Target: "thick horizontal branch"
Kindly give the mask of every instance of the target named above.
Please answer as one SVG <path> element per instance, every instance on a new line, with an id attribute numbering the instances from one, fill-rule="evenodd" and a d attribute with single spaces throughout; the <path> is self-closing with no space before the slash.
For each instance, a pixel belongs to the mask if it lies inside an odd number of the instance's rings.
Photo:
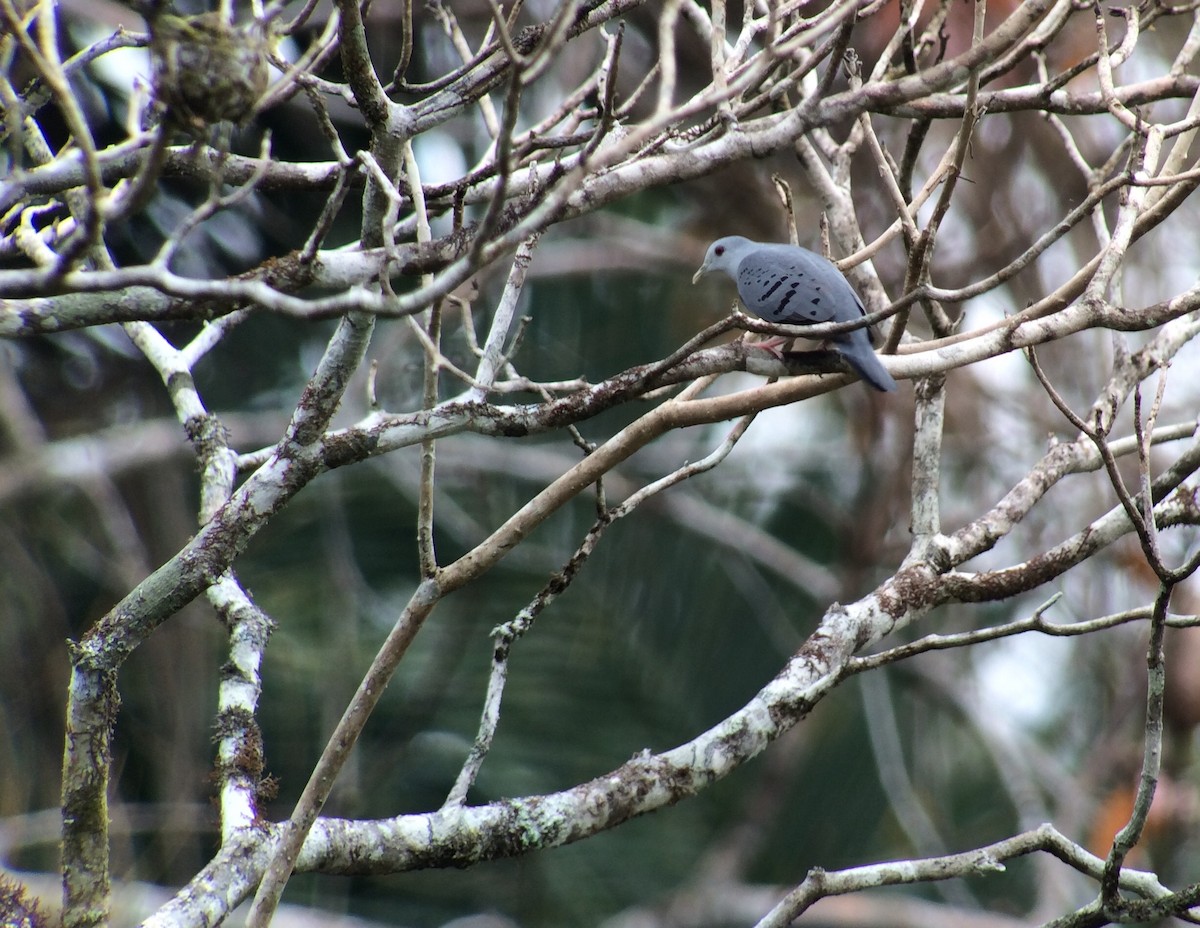
<path id="1" fill-rule="evenodd" d="M 258 159 L 220 153 L 209 147 L 179 146 L 166 151 L 163 176 L 191 180 L 207 185 L 218 168 L 225 183 L 242 184 L 254 179 L 262 190 L 293 189 L 318 190 L 332 188 L 343 168 L 338 162 L 295 162 L 273 161 L 265 165 Z M 497 43 L 486 57 L 454 83 L 403 109 L 405 129 L 411 136 L 432 129 L 461 114 L 508 76 L 512 63 Z M 83 159 L 77 152 L 68 152 L 53 162 L 0 179 L 0 214 L 25 197 L 54 195 L 86 183 Z M 133 176 L 143 167 L 148 140 L 133 144 L 121 143 L 96 154 L 101 181 L 108 187 Z M 613 0 L 593 6 L 567 29 L 569 38 L 576 38 L 643 5 L 646 0 Z M 513 38 L 519 49 L 532 49 L 543 36 L 545 25 L 532 25 Z M 361 171 L 355 170 L 353 180 L 359 186 L 366 180 Z"/>
<path id="2" fill-rule="evenodd" d="M 207 185 L 219 165 L 224 181 L 236 186 L 254 180 L 262 191 L 288 190 L 331 191 L 344 169 L 338 162 L 293 162 L 222 153 L 210 147 L 176 146 L 164 152 L 163 176 Z M 977 94 L 977 105 L 989 114 L 1042 111 L 1066 115 L 1091 115 L 1107 112 L 1108 104 L 1099 92 L 1075 92 L 1036 84 Z M 14 205 L 21 197 L 54 195 L 85 184 L 82 156 L 74 149 L 45 165 L 39 166 L 0 183 L 0 208 Z M 1155 78 L 1115 88 L 1115 99 L 1128 106 L 1143 105 L 1167 99 L 1191 99 L 1200 89 L 1200 78 L 1185 74 Z M 961 119 L 967 102 L 966 94 L 937 93 L 877 110 L 892 116 Z M 144 162 L 144 147 L 116 146 L 98 153 L 101 180 L 109 186 L 134 176 Z M 516 171 L 509 182 L 514 195 L 524 194 L 552 172 L 552 165 L 532 166 Z M 424 197 L 429 204 L 448 199 L 464 186 L 462 181 L 424 186 Z M 487 201 L 491 182 L 470 184 L 463 202 L 473 204 Z M 356 165 L 347 179 L 351 187 L 363 187 L 366 174 Z"/>
<path id="3" fill-rule="evenodd" d="M 708 374 L 745 371 L 771 376 L 808 373 L 836 363 L 829 352 L 793 353 L 781 362 L 751 345 L 735 342 L 694 353 L 676 365 L 651 376 L 656 365 L 641 365 L 599 383 L 542 404 L 508 405 L 448 401 L 426 412 L 398 414 L 376 413 L 354 426 L 327 435 L 321 457 L 326 467 L 336 467 L 418 443 L 425 438 L 472 432 L 486 435 L 520 437 L 579 423 L 654 388 L 687 382 Z M 894 376 L 911 378 L 952 370 L 998 354 L 1043 343 L 1110 322 L 1149 330 L 1188 314 L 1200 306 L 1200 289 L 1181 297 L 1134 312 L 1109 315 L 1081 305 L 1044 319 L 1026 320 L 1006 332 L 988 331 L 984 335 L 928 352 L 881 359 Z M 708 424 L 805 399 L 841 385 L 845 381 L 839 373 L 835 379 L 795 376 L 748 390 L 692 401 L 674 413 L 673 427 Z M 1092 466 L 1093 459 L 1087 448 L 1080 446 L 1081 461 L 1067 462 L 1068 446 L 1060 446 L 1054 456 L 1070 467 Z M 1200 323 L 1186 320 L 1172 343 L 1182 344 L 1194 336 Z M 985 549 L 977 539 L 974 554 Z"/>
<path id="4" fill-rule="evenodd" d="M 1003 862 L 1038 852 L 1046 852 L 1097 881 L 1104 869 L 1104 862 L 1068 839 L 1050 824 L 1043 824 L 1036 829 L 969 851 L 937 857 L 879 863 L 831 872 L 815 869 L 765 917 L 755 928 L 785 928 L 820 899 L 882 886 L 905 885 L 981 875 L 1005 870 Z M 1152 873 L 1124 870 L 1121 877 L 1123 889 L 1153 900 L 1169 897 L 1170 893 Z"/>
<path id="5" fill-rule="evenodd" d="M 471 808 L 452 807 L 428 815 L 406 815 L 374 823 L 319 819 L 299 859 L 299 869 L 344 873 L 379 873 L 426 867 L 459 866 L 572 842 L 690 796 L 754 756 L 799 720 L 844 678 L 854 654 L 930 610 L 944 594 L 938 567 L 919 561 L 903 567 L 878 590 L 851 606 L 832 605 L 814 634 L 780 672 L 747 706 L 692 741 L 659 755 L 640 755 L 607 775 L 556 794 L 512 800 Z M 264 866 L 269 845 L 257 829 L 252 841 L 228 847 L 150 925 L 169 924 L 173 912 L 191 907 L 232 906 L 251 892 Z M 476 564 L 459 572 L 479 571 Z"/>
<path id="6" fill-rule="evenodd" d="M 190 145 L 168 148 L 164 154 L 163 176 L 181 180 L 190 180 L 202 185 L 209 184 L 218 169 L 226 183 L 239 186 L 253 179 L 260 190 L 331 190 L 344 169 L 338 162 L 291 162 L 280 159 L 269 160 L 233 154 L 224 154 L 211 147 Z M 50 162 L 0 181 L 0 210 L 10 207 L 23 198 L 51 196 L 81 185 L 84 177 L 83 159 L 77 150 L 71 150 Z M 98 158 L 101 179 L 108 187 L 133 177 L 143 166 L 150 143 L 148 139 L 138 147 L 123 145 L 100 151 Z M 366 176 L 357 168 L 351 172 L 350 181 L 361 188 Z"/>
<path id="7" fill-rule="evenodd" d="M 957 565 L 989 550 L 1018 524 L 1058 481 L 1071 474 L 1098 470 L 1102 465 L 1102 459 L 1092 440 L 1083 434 L 1073 441 L 1060 444 L 1050 449 L 1008 493 L 987 512 L 951 535 L 946 541 L 946 556 L 949 563 Z M 1200 319 L 1190 318 L 1185 312 L 1169 321 L 1139 353 L 1137 368 L 1146 372 L 1170 360 L 1180 348 L 1200 334 Z M 1180 457 L 1180 470 L 1173 467 L 1163 473 L 1173 481 L 1171 488 L 1195 469 L 1200 446 L 1193 431 L 1193 448 Z M 1134 447 L 1129 439 L 1119 439 L 1112 442 L 1123 454 Z M 1184 307 L 1193 306 L 1194 293 L 1191 300 L 1183 303 Z"/>
<path id="8" fill-rule="evenodd" d="M 1031 616 L 1000 625 L 960 633 L 927 635 L 915 641 L 866 656 L 855 658 L 850 665 L 851 672 L 861 673 L 932 651 L 957 649 L 1012 636 L 1035 632 L 1052 637 L 1073 637 L 1087 635 L 1134 622 L 1148 622 L 1152 616 L 1152 607 L 1141 607 L 1096 618 L 1065 623 L 1053 622 L 1045 618 L 1043 605 Z M 1167 614 L 1165 625 L 1175 628 L 1200 628 L 1200 615 Z"/>
<path id="9" fill-rule="evenodd" d="M 1109 103 L 1100 92 L 1078 92 L 1036 84 L 989 92 L 979 91 L 975 106 L 988 114 L 1035 111 L 1069 115 L 1093 115 L 1108 112 Z M 1169 99 L 1191 99 L 1200 89 L 1200 77 L 1182 74 L 1154 78 L 1117 87 L 1114 94 L 1116 100 L 1128 106 L 1138 106 Z M 911 118 L 961 118 L 968 103 L 966 94 L 936 93 L 914 101 L 879 110 L 889 115 Z"/>
<path id="10" fill-rule="evenodd" d="M 152 468 L 168 460 L 195 462 L 195 453 L 178 421 L 170 418 L 112 427 L 88 434 L 49 442 L 21 452 L 0 457 L 0 505 L 30 498 L 29 494 L 47 490 L 61 490 L 63 484 L 82 483 L 103 478 L 112 479 L 133 470 Z M 278 414 L 225 414 L 220 421 L 230 432 L 230 443 L 238 445 L 258 445 L 275 440 L 282 426 L 282 416 Z"/>
<path id="11" fill-rule="evenodd" d="M 451 806 L 430 814 L 403 815 L 381 821 L 317 820 L 298 861 L 297 870 L 331 873 L 386 873 L 433 867 L 456 867 L 571 843 L 686 798 L 733 771 L 798 722 L 838 682 L 840 670 L 862 637 L 861 617 L 853 619 L 841 606 L 834 606 L 798 654 L 745 707 L 691 741 L 660 754 L 641 753 L 608 774 L 559 793 L 498 802 L 476 807 Z M 243 842 L 228 846 L 166 907 L 145 923 L 146 927 L 173 924 L 173 913 L 197 907 L 234 906 L 251 892 L 267 860 L 272 842 L 257 828 Z"/>
<path id="12" fill-rule="evenodd" d="M 1133 530 L 1124 507 L 1117 506 L 1061 543 L 1019 564 L 997 570 L 978 572 L 952 572 L 945 576 L 941 591 L 942 602 L 981 602 L 1008 598 L 1033 589 L 1065 573 Z M 1175 526 L 1200 524 L 1200 489 L 1192 490 L 1185 488 L 1185 492 L 1172 494 L 1155 506 L 1155 517 L 1159 529 Z"/>
<path id="13" fill-rule="evenodd" d="M 585 420 L 662 384 L 692 379 L 700 374 L 740 369 L 779 369 L 766 357 L 760 363 L 742 343 L 735 343 L 696 353 L 675 368 L 649 379 L 653 366 L 633 369 L 589 389 L 543 404 L 519 406 L 448 402 L 428 411 L 404 415 L 374 414 L 358 426 L 329 433 L 312 446 L 273 458 L 253 475 L 183 549 L 134 590 L 80 645 L 87 649 L 115 634 L 120 640 L 113 651 L 103 645 L 94 655 L 103 663 L 121 660 L 152 628 L 184 605 L 228 567 L 253 536 L 290 497 L 319 473 L 425 440 L 469 431 L 498 436 L 518 436 L 547 431 Z M 885 359 L 890 369 L 897 376 L 916 376 L 960 366 L 997 353 L 1047 341 L 1107 320 L 1090 307 L 1077 306 L 1051 317 L 1025 321 L 1010 332 L 990 332 L 981 338 L 943 347 L 932 353 Z M 695 400 L 676 407 L 621 452 L 625 457 L 663 430 L 717 422 L 806 398 L 833 388 L 843 382 L 807 377 L 794 377 L 738 393 Z M 1125 325 L 1134 320 L 1147 329 L 1193 310 L 1200 291 L 1120 318 Z M 604 468 L 603 454 L 586 459 L 590 468 Z M 580 474 L 584 486 L 596 478 Z M 549 512 L 537 512 L 539 522 Z"/>
<path id="14" fill-rule="evenodd" d="M 450 806 L 430 814 L 404 815 L 378 821 L 318 819 L 299 858 L 297 870 L 350 874 L 377 874 L 432 867 L 458 867 L 574 842 L 686 798 L 737 768 L 800 720 L 843 679 L 854 655 L 932 605 L 937 585 L 936 572 L 921 563 L 904 567 L 878 591 L 848 607 L 832 605 L 816 630 L 776 677 L 743 708 L 690 742 L 660 754 L 640 754 L 608 774 L 559 793 L 503 801 L 475 807 Z M 228 846 L 146 926 L 171 925 L 177 913 L 215 906 L 232 908 L 251 892 L 266 863 L 271 842 L 257 829 L 244 840 Z M 1098 877 L 1104 863 L 1041 829 L 1024 852 L 1046 850 L 1077 868 Z M 1165 892 L 1151 876 L 1128 872 L 1126 887 L 1156 899 Z M 984 860 L 974 853 L 947 858 L 935 869 L 948 877 L 945 867 Z M 922 869 L 926 862 L 915 861 L 904 871 L 911 878 L 930 878 Z M 889 615 L 888 604 L 904 607 Z"/>
<path id="15" fill-rule="evenodd" d="M 587 213 L 641 190 L 704 176 L 726 165 L 782 150 L 812 128 L 854 118 L 866 109 L 899 104 L 965 80 L 968 74 L 1002 54 L 1043 16 L 1053 0 L 1028 0 L 980 43 L 955 58 L 894 82 L 873 83 L 780 113 L 748 120 L 700 143 L 675 143 L 664 146 L 660 153 L 628 158 L 627 140 L 618 138 L 599 148 L 593 157 L 601 171 L 583 176 L 564 200 L 542 218 L 536 210 L 528 217 L 538 228 L 518 228 L 527 221 L 502 232 L 523 238 L 549 224 Z M 161 268 L 133 267 L 119 271 L 76 273 L 59 280 L 38 270 L 0 272 L 0 293 L 36 297 L 48 285 L 58 294 L 65 290 L 110 291 L 141 285 L 151 287 L 175 297 L 202 300 L 238 300 L 282 313 L 320 317 L 355 311 L 401 316 L 425 308 L 363 290 L 307 301 L 281 293 L 259 280 L 204 281 L 181 277 Z M 545 179 L 529 172 L 523 185 L 519 171 L 504 179 L 504 195 L 512 201 L 546 196 Z M 470 252 L 469 236 L 458 233 L 434 246 L 445 267 Z M 701 114 L 718 100 L 711 90 L 676 109 L 671 118 L 684 121 Z M 581 166 L 569 156 L 555 162 L 546 178 L 564 178 Z M 6 195 L 0 191 L 0 205 L 21 195 L 11 187 Z M 479 188 L 487 197 L 501 181 L 497 178 Z M 22 316 L 26 328 L 35 325 L 27 311 Z"/>

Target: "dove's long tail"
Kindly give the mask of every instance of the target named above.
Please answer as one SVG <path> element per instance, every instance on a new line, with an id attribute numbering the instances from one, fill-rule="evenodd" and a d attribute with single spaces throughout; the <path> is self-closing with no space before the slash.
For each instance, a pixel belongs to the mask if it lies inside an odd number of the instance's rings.
<path id="1" fill-rule="evenodd" d="M 897 390 L 897 383 L 883 366 L 870 344 L 870 340 L 865 330 L 860 329 L 851 332 L 846 340 L 834 342 L 834 347 L 869 385 L 882 392 L 891 392 Z"/>

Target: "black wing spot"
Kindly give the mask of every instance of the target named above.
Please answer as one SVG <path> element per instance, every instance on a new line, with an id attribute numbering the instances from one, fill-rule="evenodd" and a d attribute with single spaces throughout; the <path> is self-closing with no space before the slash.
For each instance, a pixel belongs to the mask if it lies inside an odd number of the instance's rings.
<path id="1" fill-rule="evenodd" d="M 762 299 L 769 299 L 779 288 L 785 284 L 785 279 L 781 278 L 773 283 L 762 295 Z"/>
<path id="2" fill-rule="evenodd" d="M 776 311 L 777 317 L 782 319 L 786 317 L 786 311 L 789 304 L 796 295 L 799 288 L 799 282 L 794 282 L 784 297 L 780 301 Z"/>

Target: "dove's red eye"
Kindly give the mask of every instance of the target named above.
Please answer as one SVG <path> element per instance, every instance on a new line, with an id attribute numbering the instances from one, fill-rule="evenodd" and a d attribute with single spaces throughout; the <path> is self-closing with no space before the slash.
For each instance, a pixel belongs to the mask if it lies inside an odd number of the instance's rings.
<path id="1" fill-rule="evenodd" d="M 725 250 L 725 246 L 719 246 L 715 249 L 715 253 L 718 257 L 724 254 Z"/>

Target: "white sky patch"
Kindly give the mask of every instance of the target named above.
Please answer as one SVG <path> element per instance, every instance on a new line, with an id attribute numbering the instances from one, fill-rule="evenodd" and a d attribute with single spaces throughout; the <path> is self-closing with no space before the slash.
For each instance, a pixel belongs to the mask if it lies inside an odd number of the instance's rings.
<path id="1" fill-rule="evenodd" d="M 426 185 L 439 185 L 456 180 L 466 173 L 469 168 L 461 145 L 446 133 L 435 131 L 423 132 L 413 140 L 414 153 L 420 168 L 422 182 Z"/>
<path id="2" fill-rule="evenodd" d="M 734 466 L 751 468 L 755 475 L 755 482 L 762 490 L 765 498 L 790 489 L 802 467 L 814 465 L 831 456 L 849 453 L 843 446 L 844 422 L 835 416 L 827 403 L 808 402 L 790 404 L 761 411 L 729 457 L 729 463 Z M 754 375 L 726 378 L 730 392 L 761 384 L 762 378 Z M 722 436 L 728 431 L 728 422 L 716 426 Z M 775 461 L 779 466 L 763 468 L 762 461 Z M 831 469 L 831 473 L 840 473 L 844 469 Z"/>
<path id="3" fill-rule="evenodd" d="M 413 149 L 420 171 L 422 184 L 426 186 L 448 183 L 466 174 L 469 168 L 463 149 L 459 142 L 446 133 L 434 130 L 419 134 L 413 141 Z M 449 234 L 453 227 L 453 217 L 448 213 L 429 218 L 434 237 Z"/>
<path id="4" fill-rule="evenodd" d="M 992 394 L 1022 393 L 1027 387 L 1031 370 L 1023 352 L 1011 351 L 971 365 L 970 372 Z M 1014 308 L 1006 290 L 990 293 L 988 300 L 979 299 L 972 301 L 967 310 L 967 318 L 963 330 L 968 331 L 984 328 L 1014 313 Z"/>
<path id="5" fill-rule="evenodd" d="M 152 70 L 148 48 L 117 48 L 99 57 L 89 64 L 88 68 L 95 77 L 126 99 L 131 94 L 135 81 L 140 80 L 148 85 Z M 99 27 L 96 23 L 74 22 L 69 27 L 73 39 L 83 48 L 112 36 L 112 30 Z M 139 16 L 130 12 L 130 22 L 123 25 L 133 31 L 141 31 L 144 27 Z"/>
<path id="6" fill-rule="evenodd" d="M 1015 725 L 1022 727 L 1037 727 L 1051 721 L 1061 701 L 1057 696 L 1074 649 L 1073 639 L 1025 633 L 974 649 L 974 661 L 982 705 L 1001 707 Z"/>
<path id="7" fill-rule="evenodd" d="M 861 452 L 853 446 L 852 432 L 834 397 L 827 397 L 762 411 L 720 468 L 725 476 L 713 486 L 720 486 L 719 492 L 750 506 L 745 515 L 755 521 L 770 519 L 784 501 L 799 495 L 803 499 L 818 494 L 836 508 L 851 503 L 858 491 L 862 476 Z M 728 434 L 730 423 L 720 423 L 704 428 L 692 455 L 692 460 L 713 450 Z M 732 392 L 761 384 L 762 378 L 753 374 L 722 377 L 720 390 Z M 888 426 L 879 446 L 885 456 L 891 447 L 896 455 L 902 453 L 897 444 L 904 430 Z M 820 487 L 806 485 L 808 474 L 819 474 Z M 866 391 L 866 387 L 856 383 L 847 389 Z M 845 401 L 851 404 L 859 401 L 852 396 Z M 853 404 L 846 414 L 854 415 Z"/>

